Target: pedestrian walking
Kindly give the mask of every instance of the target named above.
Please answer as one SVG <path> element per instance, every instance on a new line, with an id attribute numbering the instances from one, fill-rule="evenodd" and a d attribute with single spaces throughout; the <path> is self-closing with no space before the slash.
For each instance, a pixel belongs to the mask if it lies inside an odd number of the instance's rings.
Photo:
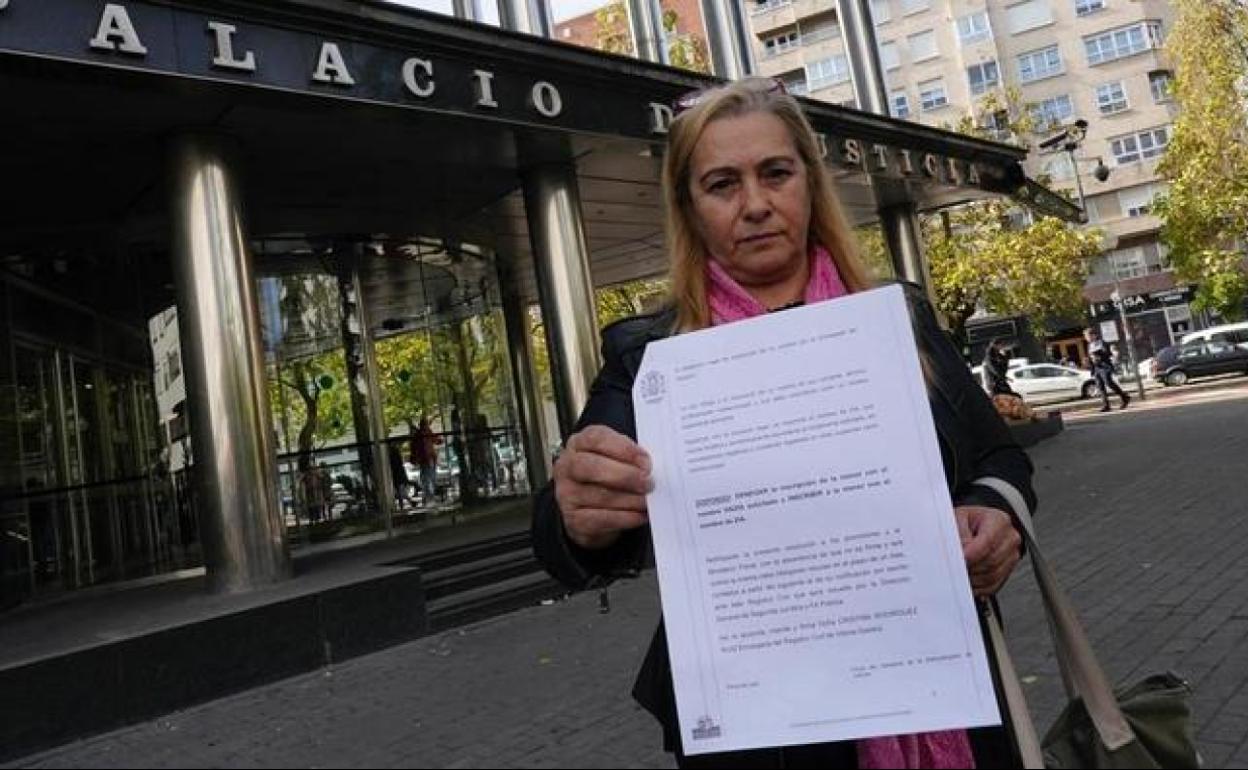
<path id="1" fill-rule="evenodd" d="M 983 362 L 983 369 L 986 380 L 986 387 L 991 395 L 1019 395 L 1010 387 L 1008 375 L 1009 358 L 1004 342 L 994 338 L 987 348 Z"/>
<path id="2" fill-rule="evenodd" d="M 1083 332 L 1088 345 L 1090 364 L 1090 371 L 1096 381 L 1102 401 L 1101 413 L 1110 411 L 1109 393 L 1110 389 L 1121 398 L 1121 409 L 1126 409 L 1130 402 L 1130 398 L 1123 390 L 1117 382 L 1114 376 L 1115 365 L 1112 352 L 1094 329 L 1088 328 Z"/>
<path id="3" fill-rule="evenodd" d="M 422 414 L 418 425 L 412 425 L 409 420 L 410 446 L 410 460 L 419 470 L 420 482 L 424 505 L 432 505 L 436 491 L 436 469 L 438 452 L 437 447 L 441 440 L 432 430 L 428 418 Z"/>

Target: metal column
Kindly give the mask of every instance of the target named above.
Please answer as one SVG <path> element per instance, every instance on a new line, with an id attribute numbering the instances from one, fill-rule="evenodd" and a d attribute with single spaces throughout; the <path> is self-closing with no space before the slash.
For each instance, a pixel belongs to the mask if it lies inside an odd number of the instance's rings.
<path id="1" fill-rule="evenodd" d="M 452 0 L 452 12 L 455 17 L 461 19 L 480 22 L 484 20 L 486 16 L 481 0 Z"/>
<path id="2" fill-rule="evenodd" d="M 359 374 L 361 381 L 347 383 L 351 390 L 364 398 L 368 423 L 369 449 L 371 453 L 373 478 L 378 507 L 383 517 L 387 534 L 392 534 L 395 509 L 394 480 L 391 473 L 385 421 L 374 345 L 368 322 L 369 315 L 360 277 L 359 265 L 363 250 L 358 243 L 343 247 L 345 251 L 338 259 L 350 259 L 350 268 L 339 279 L 347 278 L 350 282 L 356 326 L 358 330 Z M 357 434 L 362 433 L 357 425 Z"/>
<path id="3" fill-rule="evenodd" d="M 626 7 L 635 54 L 639 59 L 666 64 L 670 64 L 670 58 L 666 43 L 662 19 L 662 9 L 657 0 L 627 0 Z"/>
<path id="4" fill-rule="evenodd" d="M 924 287 L 930 295 L 931 280 L 927 261 L 922 246 L 922 236 L 916 208 L 913 203 L 906 202 L 879 208 L 879 216 L 895 272 L 900 277 Z"/>
<path id="5" fill-rule="evenodd" d="M 881 115 L 888 115 L 888 96 L 885 76 L 879 56 L 870 6 L 870 0 L 838 0 L 837 6 L 846 53 L 849 62 L 854 91 L 859 109 Z"/>
<path id="6" fill-rule="evenodd" d="M 706 30 L 708 47 L 711 55 L 713 68 L 716 75 L 727 80 L 736 80 L 754 73 L 753 48 L 748 27 L 739 0 L 730 0 L 726 3 L 721 0 L 702 0 L 700 5 Z"/>
<path id="7" fill-rule="evenodd" d="M 553 37 L 553 23 L 547 3 L 543 0 L 499 0 L 499 9 L 500 25 L 503 29 L 548 38 Z"/>
<path id="8" fill-rule="evenodd" d="M 878 50 L 869 0 L 838 0 L 838 11 L 856 99 L 860 109 L 880 115 L 890 115 L 886 81 Z M 931 293 L 931 283 L 915 206 L 904 183 L 874 180 L 880 223 L 897 276 L 918 284 Z"/>
<path id="9" fill-rule="evenodd" d="M 498 262 L 500 293 L 515 395 L 518 405 L 519 428 L 523 442 L 530 490 L 536 490 L 548 480 L 549 445 L 543 433 L 541 415 L 526 308 L 516 290 L 513 264 L 511 259 L 499 256 Z"/>
<path id="10" fill-rule="evenodd" d="M 291 574 L 278 495 L 276 467 L 253 264 L 242 221 L 241 202 L 226 139 L 210 135 L 183 135 L 174 140 L 171 151 L 172 252 L 177 292 L 181 346 L 195 462 L 192 469 L 210 589 L 221 592 L 242 591 L 279 581 Z"/>
<path id="11" fill-rule="evenodd" d="M 551 365 L 560 430 L 566 438 L 588 399 L 590 386 L 599 367 L 595 302 L 582 214 L 574 166 L 569 161 L 544 162 L 531 166 L 522 175 L 527 218 Z"/>

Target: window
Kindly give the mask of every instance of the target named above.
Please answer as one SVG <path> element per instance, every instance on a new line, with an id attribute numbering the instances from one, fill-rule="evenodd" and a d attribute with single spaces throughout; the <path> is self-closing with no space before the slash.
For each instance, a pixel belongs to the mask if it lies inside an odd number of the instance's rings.
<path id="1" fill-rule="evenodd" d="M 1027 83 L 1061 74 L 1064 70 L 1058 45 L 1053 45 L 1042 49 L 1022 54 L 1017 57 L 1020 82 Z"/>
<path id="2" fill-rule="evenodd" d="M 888 0 L 872 0 L 871 7 L 873 20 L 876 25 L 881 25 L 891 20 L 891 12 Z"/>
<path id="3" fill-rule="evenodd" d="M 1148 267 L 1141 246 L 1132 248 L 1115 250 L 1109 253 L 1109 259 L 1112 270 L 1117 280 L 1123 280 L 1148 274 Z"/>
<path id="4" fill-rule="evenodd" d="M 790 0 L 757 0 L 754 4 L 751 12 L 755 14 L 759 14 L 768 12 L 787 5 L 790 3 Z"/>
<path id="5" fill-rule="evenodd" d="M 981 11 L 959 17 L 956 22 L 957 31 L 960 44 L 964 46 L 983 40 L 990 39 L 992 35 L 989 19 L 986 12 Z"/>
<path id="6" fill-rule="evenodd" d="M 807 78 L 810 90 L 812 91 L 849 80 L 849 70 L 846 56 L 839 54 L 807 65 Z"/>
<path id="7" fill-rule="evenodd" d="M 1029 105 L 1035 125 L 1035 131 L 1044 131 L 1051 130 L 1069 121 L 1074 115 L 1073 103 L 1068 93 L 1042 100 Z"/>
<path id="8" fill-rule="evenodd" d="M 1140 132 L 1113 139 L 1110 143 L 1112 152 L 1118 166 L 1160 156 L 1164 151 L 1169 139 L 1169 127 L 1161 127 Z"/>
<path id="9" fill-rule="evenodd" d="M 930 6 L 930 0 L 901 0 L 901 6 L 902 14 L 907 15 L 928 9 Z"/>
<path id="10" fill-rule="evenodd" d="M 821 21 L 809 23 L 802 22 L 800 31 L 801 39 L 803 45 L 815 43 L 823 40 L 836 38 L 840 36 L 839 26 L 834 19 L 829 18 Z"/>
<path id="11" fill-rule="evenodd" d="M 939 56 L 939 52 L 935 34 L 933 30 L 928 30 L 908 36 L 908 42 L 912 61 L 917 62 Z"/>
<path id="12" fill-rule="evenodd" d="M 882 66 L 886 69 L 894 69 L 901 66 L 899 49 L 895 41 L 886 41 L 880 45 L 879 49 Z"/>
<path id="13" fill-rule="evenodd" d="M 1149 78 L 1150 88 L 1154 101 L 1158 103 L 1168 101 L 1172 98 L 1173 74 L 1167 70 L 1158 70 L 1149 73 Z"/>
<path id="14" fill-rule="evenodd" d="M 1075 11 L 1077 16 L 1086 16 L 1101 10 L 1105 9 L 1105 4 L 1104 0 L 1075 0 Z"/>
<path id="15" fill-rule="evenodd" d="M 1006 12 L 1008 29 L 1011 34 L 1017 34 L 1049 24 L 1053 21 L 1052 12 L 1048 0 L 1029 0 L 1007 7 Z"/>
<path id="16" fill-rule="evenodd" d="M 921 110 L 926 111 L 934 110 L 947 105 L 948 100 L 943 79 L 939 78 L 919 83 L 919 97 Z"/>
<path id="17" fill-rule="evenodd" d="M 1110 115 L 1127 110 L 1129 106 L 1123 81 L 1116 81 L 1097 86 L 1096 94 L 1098 109 L 1102 115 Z"/>
<path id="18" fill-rule="evenodd" d="M 1130 218 L 1141 217 L 1149 214 L 1152 203 L 1158 192 L 1157 188 L 1151 184 L 1139 186 L 1119 191 L 1118 196 L 1123 215 Z"/>
<path id="19" fill-rule="evenodd" d="M 895 91 L 890 94 L 890 112 L 893 117 L 905 119 L 910 117 L 910 107 L 908 101 L 908 94 L 903 90 Z"/>
<path id="20" fill-rule="evenodd" d="M 800 44 L 800 38 L 797 30 L 784 33 L 769 37 L 764 40 L 764 48 L 765 56 L 770 57 L 778 55 L 787 51 L 796 49 Z"/>
<path id="21" fill-rule="evenodd" d="M 994 60 L 970 66 L 967 71 L 971 95 L 981 95 L 1000 83 L 998 63 Z"/>
<path id="22" fill-rule="evenodd" d="M 1146 21 L 1084 38 L 1085 51 L 1090 65 L 1095 65 L 1112 61 L 1160 46 L 1162 42 L 1161 25 L 1160 21 Z"/>
<path id="23" fill-rule="evenodd" d="M 803 96 L 809 93 L 807 82 L 804 77 L 797 77 L 784 81 L 786 90 L 792 95 Z"/>

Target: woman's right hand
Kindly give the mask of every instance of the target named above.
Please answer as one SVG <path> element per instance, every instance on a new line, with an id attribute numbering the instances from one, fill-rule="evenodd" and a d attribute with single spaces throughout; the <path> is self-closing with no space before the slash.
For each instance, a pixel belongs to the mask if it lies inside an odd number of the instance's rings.
<path id="1" fill-rule="evenodd" d="M 601 549 L 613 544 L 622 532 L 642 526 L 648 522 L 645 494 L 651 489 L 651 461 L 648 454 L 632 439 L 606 426 L 592 425 L 569 437 L 554 466 L 555 495 L 567 534 L 577 545 L 589 549 Z"/>

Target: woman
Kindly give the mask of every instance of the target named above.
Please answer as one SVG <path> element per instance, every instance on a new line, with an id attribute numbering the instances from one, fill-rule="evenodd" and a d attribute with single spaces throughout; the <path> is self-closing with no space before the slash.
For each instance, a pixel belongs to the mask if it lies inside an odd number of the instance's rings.
<path id="1" fill-rule="evenodd" d="M 645 493 L 650 489 L 650 458 L 636 440 L 630 390 L 647 342 L 675 333 L 691 331 L 807 302 L 822 301 L 873 286 L 822 164 L 817 140 L 798 105 L 771 80 L 747 79 L 700 94 L 672 122 L 663 176 L 673 288 L 671 307 L 659 314 L 622 321 L 603 330 L 604 362 L 581 418 L 557 460 L 552 483 L 539 493 L 534 515 L 534 544 L 538 557 L 555 577 L 576 589 L 600 585 L 641 568 L 649 550 Z M 909 296 L 948 482 L 954 501 L 972 587 L 979 597 L 990 597 L 1002 586 L 1020 556 L 1020 540 L 1011 503 L 1034 507 L 1029 463 L 937 325 L 929 304 L 911 287 Z M 875 767 L 1004 765 L 1013 763 L 1002 729 L 946 732 L 688 757 L 681 750 L 668 652 L 661 624 L 634 687 L 634 695 L 663 725 L 665 745 L 684 767 Z"/>

